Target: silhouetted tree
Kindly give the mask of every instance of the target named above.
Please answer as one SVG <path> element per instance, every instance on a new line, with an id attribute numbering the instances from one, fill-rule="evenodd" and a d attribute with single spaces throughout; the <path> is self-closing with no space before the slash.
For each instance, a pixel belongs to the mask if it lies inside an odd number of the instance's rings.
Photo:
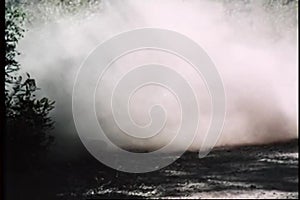
<path id="1" fill-rule="evenodd" d="M 38 89 L 35 81 L 28 72 L 26 77 L 19 76 L 20 65 L 16 58 L 20 54 L 17 50 L 17 45 L 19 41 L 23 36 L 25 30 L 24 27 L 24 23 L 25 15 L 20 8 L 10 6 L 6 6 L 5 19 L 5 37 L 6 45 L 5 50 L 6 54 L 5 63 L 5 94 L 6 116 L 6 128 L 8 159 L 12 165 L 17 167 L 22 163 L 22 168 L 34 166 L 35 163 L 45 151 L 50 144 L 54 141 L 54 137 L 46 133 L 53 128 L 54 123 L 48 113 L 54 108 L 54 102 L 44 97 L 40 99 L 36 98 L 35 94 Z"/>

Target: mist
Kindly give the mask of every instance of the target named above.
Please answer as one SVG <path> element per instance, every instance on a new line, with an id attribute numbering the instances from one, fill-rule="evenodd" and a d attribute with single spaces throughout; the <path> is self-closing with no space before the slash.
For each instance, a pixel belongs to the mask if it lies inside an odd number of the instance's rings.
<path id="1" fill-rule="evenodd" d="M 226 117 L 222 133 L 216 146 L 232 145 L 261 144 L 282 141 L 298 137 L 297 111 L 298 79 L 297 12 L 296 3 L 291 3 L 284 5 L 279 0 L 268 6 L 268 1 L 214 1 L 170 0 L 160 1 L 117 0 L 113 1 L 101 1 L 101 6 L 87 16 L 80 13 L 76 15 L 56 15 L 51 11 L 47 23 L 39 21 L 38 17 L 34 21 L 27 25 L 27 31 L 19 46 L 19 50 L 22 54 L 19 59 L 24 72 L 28 71 L 31 75 L 37 79 L 37 84 L 41 88 L 40 95 L 45 95 L 56 101 L 56 108 L 51 114 L 56 122 L 56 127 L 52 134 L 57 138 L 53 150 L 63 154 L 75 156 L 80 149 L 81 144 L 76 131 L 72 114 L 72 92 L 77 72 L 83 61 L 98 44 L 121 32 L 144 27 L 152 27 L 172 30 L 188 36 L 202 47 L 214 62 L 222 78 L 226 95 Z M 162 102 L 170 113 L 167 124 L 160 137 L 141 142 L 129 140 L 125 138 L 117 136 L 120 132 L 116 125 L 106 122 L 105 128 L 118 138 L 121 146 L 136 148 L 156 149 L 166 144 L 180 124 L 178 105 L 171 94 L 160 88 L 152 86 L 138 93 L 132 104 L 132 115 L 141 125 L 149 120 L 144 107 L 147 103 Z M 194 76 L 192 69 L 179 60 L 150 50 L 141 54 L 137 53 L 121 60 L 108 72 L 104 81 L 108 91 L 114 84 L 116 79 L 129 70 L 134 57 L 135 63 L 153 60 L 169 64 L 175 70 L 187 78 L 197 92 L 197 96 L 201 99 L 201 122 L 196 139 L 189 150 L 197 150 L 209 125 L 211 108 L 209 96 L 202 80 Z M 107 108 L 101 108 L 101 98 L 103 94 L 99 90 L 97 98 L 100 112 L 98 118 L 104 122 L 110 117 Z M 48 10 L 55 9 L 47 5 Z M 36 9 L 30 6 L 26 9 Z"/>

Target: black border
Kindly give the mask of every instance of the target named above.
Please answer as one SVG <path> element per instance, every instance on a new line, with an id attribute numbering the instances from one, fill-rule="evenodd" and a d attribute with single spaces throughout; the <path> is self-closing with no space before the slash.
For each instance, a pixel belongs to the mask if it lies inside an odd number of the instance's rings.
<path id="1" fill-rule="evenodd" d="M 1 165 L 0 167 L 1 171 L 1 175 L 0 180 L 1 178 L 0 192 L 1 196 L 0 199 L 5 199 L 6 195 L 5 196 L 6 178 L 5 173 L 6 169 L 5 162 L 6 158 L 5 137 L 6 132 L 5 129 L 5 92 L 4 94 L 5 88 L 5 2 L 6 0 L 2 1 L 1 0 L 1 5 L 0 7 L 1 11 L 1 15 L 2 17 L 0 21 L 1 21 L 1 50 L 1 58 L 2 66 L 0 69 L 0 86 L 1 90 L 0 99 L 0 121 L 1 147 L 1 162 L 0 160 Z"/>

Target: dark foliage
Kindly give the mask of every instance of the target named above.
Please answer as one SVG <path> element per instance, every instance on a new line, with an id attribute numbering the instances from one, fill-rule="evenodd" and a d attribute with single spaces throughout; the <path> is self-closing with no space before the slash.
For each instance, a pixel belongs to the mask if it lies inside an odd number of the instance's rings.
<path id="1" fill-rule="evenodd" d="M 35 79 L 31 78 L 28 72 L 26 78 L 19 75 L 20 69 L 20 65 L 17 60 L 17 56 L 20 54 L 17 50 L 17 45 L 19 41 L 23 36 L 25 30 L 23 27 L 23 23 L 26 15 L 18 8 L 7 6 L 5 16 L 5 39 L 6 45 L 5 50 L 6 54 L 5 61 L 5 95 L 6 117 L 6 134 L 7 138 L 6 142 L 8 153 L 8 159 L 11 166 L 24 169 L 27 167 L 33 167 L 40 157 L 54 140 L 53 136 L 47 134 L 47 131 L 53 128 L 54 123 L 49 114 L 54 107 L 54 102 L 44 97 L 39 99 L 35 96 L 38 89 L 40 88 L 37 88 Z"/>

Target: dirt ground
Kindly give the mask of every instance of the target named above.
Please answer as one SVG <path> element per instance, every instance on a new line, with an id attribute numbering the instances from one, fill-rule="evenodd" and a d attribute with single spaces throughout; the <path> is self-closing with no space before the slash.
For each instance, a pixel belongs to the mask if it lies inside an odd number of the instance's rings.
<path id="1" fill-rule="evenodd" d="M 252 146 L 229 148 L 220 148 L 215 150 L 203 159 L 199 159 L 197 153 L 188 152 L 175 162 L 167 167 L 155 172 L 140 174 L 132 174 L 115 171 L 101 165 L 98 161 L 90 159 L 82 160 L 78 162 L 65 165 L 54 164 L 48 169 L 32 172 L 25 175 L 14 173 L 15 177 L 8 183 L 9 188 L 7 193 L 8 199 L 28 199 L 32 200 L 37 199 L 59 199 L 57 200 L 82 199 L 123 198 L 151 198 L 155 199 L 166 198 L 217 198 L 298 198 L 298 143 L 296 139 L 287 143 L 259 146 Z"/>

